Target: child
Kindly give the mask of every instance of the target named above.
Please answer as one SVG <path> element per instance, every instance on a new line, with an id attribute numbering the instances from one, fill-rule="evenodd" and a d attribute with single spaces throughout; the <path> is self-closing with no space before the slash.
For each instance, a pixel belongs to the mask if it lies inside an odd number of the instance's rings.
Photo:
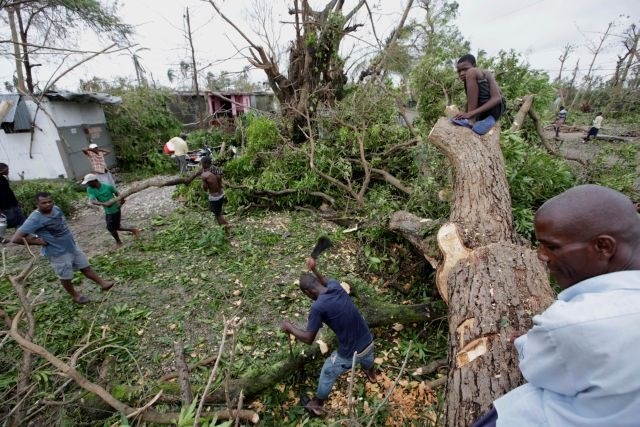
<path id="1" fill-rule="evenodd" d="M 603 114 L 602 112 L 598 112 L 594 120 L 593 121 L 592 126 L 589 130 L 586 136 L 583 140 L 585 143 L 593 137 L 594 140 L 596 138 L 600 128 L 601 128 L 603 119 Z"/>
<path id="2" fill-rule="evenodd" d="M 490 130 L 505 111 L 505 102 L 502 96 L 499 88 L 493 76 L 489 72 L 476 68 L 476 60 L 473 55 L 467 54 L 459 59 L 456 68 L 460 79 L 464 82 L 465 92 L 467 96 L 467 101 L 465 112 L 457 114 L 452 121 L 454 124 L 469 127 L 476 133 L 480 135 L 485 135 Z"/>
<path id="3" fill-rule="evenodd" d="M 560 109 L 557 114 L 556 120 L 554 124 L 555 134 L 555 139 L 559 138 L 559 134 L 561 126 L 565 123 L 566 119 L 568 113 L 564 106 L 561 106 Z"/>

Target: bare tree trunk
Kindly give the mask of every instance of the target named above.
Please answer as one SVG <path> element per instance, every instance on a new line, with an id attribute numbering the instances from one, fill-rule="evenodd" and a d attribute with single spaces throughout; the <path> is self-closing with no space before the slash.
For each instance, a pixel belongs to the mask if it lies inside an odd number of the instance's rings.
<path id="1" fill-rule="evenodd" d="M 26 90 L 24 77 L 23 70 L 23 65 L 22 58 L 18 36 L 18 32 L 16 28 L 15 19 L 15 13 L 13 7 L 7 8 L 8 17 L 12 40 L 14 51 L 15 64 L 16 68 L 17 82 L 16 88 L 19 93 L 23 94 L 27 93 Z"/>
<path id="2" fill-rule="evenodd" d="M 561 104 L 564 105 L 565 101 L 565 96 L 564 89 L 562 83 L 562 75 L 566 61 L 568 57 L 574 48 L 571 44 L 567 44 L 563 47 L 563 51 L 559 58 L 560 64 L 558 75 L 556 78 L 556 82 L 558 86 L 558 92 L 561 100 Z"/>
<path id="3" fill-rule="evenodd" d="M 613 25 L 613 22 L 610 22 L 606 30 L 600 39 L 598 44 L 596 48 L 591 49 L 593 56 L 586 75 L 584 79 L 586 84 L 586 88 L 584 92 L 589 93 L 592 87 L 593 82 L 592 73 L 594 64 L 602 48 L 605 41 L 606 40 Z M 573 107 L 576 101 L 580 100 L 580 90 L 578 90 L 575 97 L 572 99 L 571 107 Z"/>
<path id="4" fill-rule="evenodd" d="M 189 8 L 186 8 L 185 18 L 187 27 L 187 33 L 186 33 L 189 44 L 191 55 L 192 66 L 193 76 L 193 85 L 195 93 L 196 98 L 195 107 L 196 119 L 200 126 L 202 119 L 200 109 L 199 98 L 200 94 L 198 80 L 198 70 L 195 58 L 195 53 L 190 22 Z"/>
<path id="5" fill-rule="evenodd" d="M 435 125 L 428 138 L 447 156 L 453 165 L 455 180 L 449 223 L 442 226 L 438 232 L 438 244 L 444 256 L 438 267 L 437 280 L 438 288 L 449 307 L 449 370 L 446 394 L 446 425 L 451 427 L 468 426 L 484 412 L 495 399 L 521 384 L 522 380 L 515 351 L 509 341 L 510 333 L 529 329 L 533 315 L 542 311 L 552 302 L 554 297 L 543 265 L 529 246 L 522 244 L 513 229 L 510 197 L 499 140 L 499 129 L 494 129 L 484 136 L 477 136 L 466 128 L 453 126 L 446 118 L 441 118 Z"/>
<path id="6" fill-rule="evenodd" d="M 520 130 L 529 111 L 531 109 L 534 96 L 530 94 L 525 96 L 521 106 L 513 121 L 512 126 L 510 129 L 513 132 Z"/>
<path id="7" fill-rule="evenodd" d="M 27 29 L 25 29 L 19 7 L 17 7 L 15 11 L 16 11 L 17 22 L 18 22 L 22 44 L 23 51 L 22 60 L 24 65 L 25 75 L 25 80 L 28 92 L 32 94 L 34 93 L 34 88 L 32 68 L 41 64 L 32 64 L 30 60 L 29 53 L 29 48 L 27 34 Z"/>
<path id="8" fill-rule="evenodd" d="M 615 71 L 620 71 L 611 95 L 611 98 L 606 108 L 606 112 L 611 111 L 616 103 L 622 101 L 623 95 L 623 89 L 627 79 L 628 73 L 632 66 L 635 58 L 640 37 L 640 32 L 636 33 L 636 25 L 631 26 L 632 43 L 630 48 L 625 42 L 624 44 L 627 49 L 627 54 L 621 60 L 620 64 L 620 69 Z M 623 62 L 626 57 L 626 64 L 622 66 Z"/>

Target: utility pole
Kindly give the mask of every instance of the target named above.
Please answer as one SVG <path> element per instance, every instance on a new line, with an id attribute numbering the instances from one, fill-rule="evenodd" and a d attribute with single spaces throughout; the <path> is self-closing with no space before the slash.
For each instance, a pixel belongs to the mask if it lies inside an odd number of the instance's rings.
<path id="1" fill-rule="evenodd" d="M 195 112 L 197 121 L 201 122 L 200 103 L 199 105 L 200 100 L 199 96 L 200 96 L 197 73 L 198 71 L 196 62 L 195 57 L 195 52 L 193 43 L 192 36 L 190 21 L 189 9 L 186 8 L 185 18 L 187 27 L 187 32 L 186 32 L 190 48 L 191 56 L 192 67 L 193 77 L 193 87 L 196 95 Z"/>
<path id="2" fill-rule="evenodd" d="M 25 86 L 23 71 L 23 64 L 22 60 L 20 44 L 16 27 L 15 20 L 15 12 L 13 7 L 7 7 L 8 17 L 14 51 L 15 64 L 16 66 L 17 83 L 16 87 L 19 93 L 23 94 L 27 93 Z"/>

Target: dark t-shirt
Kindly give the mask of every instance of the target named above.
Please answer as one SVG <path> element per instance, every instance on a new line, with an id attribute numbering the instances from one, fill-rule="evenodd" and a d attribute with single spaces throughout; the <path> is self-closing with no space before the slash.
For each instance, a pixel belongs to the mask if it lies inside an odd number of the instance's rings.
<path id="1" fill-rule="evenodd" d="M 8 209 L 12 207 L 18 206 L 18 202 L 13 192 L 10 187 L 9 182 L 4 175 L 0 175 L 0 209 L 5 210 L 3 209 Z"/>
<path id="2" fill-rule="evenodd" d="M 355 306 L 349 296 L 335 279 L 329 279 L 327 285 L 327 291 L 319 296 L 311 306 L 307 327 L 307 331 L 318 331 L 324 323 L 332 329 L 336 335 L 339 343 L 338 355 L 347 358 L 352 358 L 354 352 L 364 350 L 373 339 L 372 335 L 364 319 Z"/>

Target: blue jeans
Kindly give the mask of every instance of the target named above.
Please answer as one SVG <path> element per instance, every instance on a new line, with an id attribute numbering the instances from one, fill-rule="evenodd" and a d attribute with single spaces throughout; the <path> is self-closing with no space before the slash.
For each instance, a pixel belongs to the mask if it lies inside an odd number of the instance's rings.
<path id="1" fill-rule="evenodd" d="M 340 375 L 346 371 L 352 369 L 352 357 L 346 358 L 339 356 L 336 350 L 325 361 L 321 371 L 318 385 L 316 393 L 316 397 L 322 400 L 326 400 L 335 382 Z M 367 370 L 372 368 L 374 363 L 374 356 L 373 345 L 370 345 L 370 350 L 356 356 L 356 363 L 359 363 L 363 369 Z"/>
<path id="2" fill-rule="evenodd" d="M 490 131 L 493 126 L 495 125 L 496 121 L 494 117 L 490 115 L 484 119 L 476 122 L 471 127 L 468 119 L 451 119 L 451 122 L 457 125 L 461 126 L 470 127 L 475 133 L 479 135 L 483 135 Z"/>
<path id="3" fill-rule="evenodd" d="M 480 135 L 483 135 L 489 132 L 494 125 L 495 125 L 496 121 L 494 117 L 490 115 L 484 119 L 476 122 L 473 126 L 472 129 L 474 132 Z"/>

